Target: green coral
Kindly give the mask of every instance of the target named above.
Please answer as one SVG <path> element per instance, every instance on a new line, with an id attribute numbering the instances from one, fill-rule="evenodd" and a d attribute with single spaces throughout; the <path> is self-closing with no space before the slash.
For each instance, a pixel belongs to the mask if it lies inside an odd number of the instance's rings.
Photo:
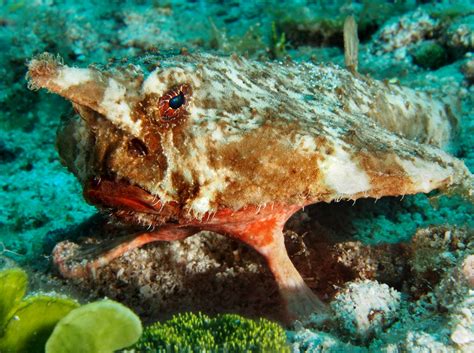
<path id="1" fill-rule="evenodd" d="M 142 332 L 142 328 L 140 320 L 131 310 L 119 303 L 109 300 L 103 300 L 101 301 L 87 304 L 71 312 L 66 316 L 57 324 L 46 345 L 46 353 L 111 353 L 117 350 L 131 345 L 137 341 Z"/>
<path id="2" fill-rule="evenodd" d="M 425 41 L 416 47 L 412 54 L 414 63 L 421 67 L 425 69 L 436 69 L 446 64 L 447 60 L 447 54 L 445 49 L 439 44 L 433 41 Z"/>
<path id="3" fill-rule="evenodd" d="M 184 352 L 188 353 L 201 352 L 236 352 L 289 352 L 289 348 L 286 343 L 286 335 L 284 329 L 277 324 L 265 319 L 253 320 L 245 318 L 235 314 L 222 314 L 213 318 L 201 313 L 185 313 L 176 315 L 171 319 L 163 323 L 156 323 L 146 328 L 138 343 L 134 347 L 137 352 Z"/>

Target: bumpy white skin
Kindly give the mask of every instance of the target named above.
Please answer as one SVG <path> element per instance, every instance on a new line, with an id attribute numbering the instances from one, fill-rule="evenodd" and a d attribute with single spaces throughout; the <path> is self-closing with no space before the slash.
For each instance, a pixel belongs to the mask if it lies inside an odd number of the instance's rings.
<path id="1" fill-rule="evenodd" d="M 187 114 L 180 146 L 175 145 L 173 128 L 161 132 L 161 144 L 168 163 L 163 178 L 138 185 L 165 201 L 176 201 L 195 218 L 223 207 L 236 209 L 249 205 L 266 205 L 275 202 L 301 205 L 344 198 L 377 197 L 430 191 L 436 188 L 459 184 L 470 190 L 473 178 L 462 162 L 450 156 L 437 147 L 446 145 L 452 134 L 453 117 L 449 108 L 420 92 L 355 76 L 343 69 L 333 66 L 318 66 L 308 63 L 262 63 L 241 59 L 196 55 L 173 57 L 165 61 L 138 86 L 123 79 L 106 76 L 93 69 L 81 69 L 59 66 L 48 76 L 34 77 L 34 60 L 29 64 L 32 85 L 46 88 L 64 96 L 79 105 L 93 109 L 132 136 L 141 137 L 146 133 L 143 123 L 132 115 L 133 108 L 147 95 L 154 94 L 159 97 L 180 84 L 191 85 L 192 95 L 187 102 Z M 180 201 L 172 175 L 180 175 L 189 185 L 199 185 L 199 193 Z M 281 192 L 273 192 L 269 186 L 283 176 L 290 183 L 282 186 Z M 231 162 L 225 152 L 231 144 L 242 153 Z M 88 98 L 81 88 L 91 84 L 100 94 Z M 295 165 L 281 164 L 288 160 L 295 160 Z M 128 178 L 116 169 L 118 177 Z M 250 145 L 254 146 L 253 151 L 244 150 Z M 249 158 L 258 158 L 247 165 Z M 254 170 L 245 172 L 247 166 Z M 307 174 L 304 180 L 299 176 Z"/>

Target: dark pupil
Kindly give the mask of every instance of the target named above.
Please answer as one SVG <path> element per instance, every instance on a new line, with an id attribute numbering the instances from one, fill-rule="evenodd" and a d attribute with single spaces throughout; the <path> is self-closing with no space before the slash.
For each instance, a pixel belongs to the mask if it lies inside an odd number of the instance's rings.
<path id="1" fill-rule="evenodd" d="M 177 109 L 182 106 L 185 102 L 185 98 L 183 93 L 181 91 L 180 94 L 174 97 L 169 100 L 169 106 L 173 109 Z"/>

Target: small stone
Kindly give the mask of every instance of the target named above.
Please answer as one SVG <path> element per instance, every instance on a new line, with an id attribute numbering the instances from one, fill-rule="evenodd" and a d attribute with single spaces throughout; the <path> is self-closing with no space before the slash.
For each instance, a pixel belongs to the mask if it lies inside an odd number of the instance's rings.
<path id="1" fill-rule="evenodd" d="M 474 333 L 471 331 L 462 326 L 458 326 L 452 334 L 451 337 L 452 341 L 459 345 L 465 345 L 474 342 Z"/>
<path id="2" fill-rule="evenodd" d="M 153 292 L 152 288 L 148 285 L 144 285 L 144 286 L 140 288 L 140 293 L 143 298 L 151 298 L 153 296 Z"/>
<path id="3" fill-rule="evenodd" d="M 382 284 L 376 281 L 367 280 L 363 281 L 350 283 L 346 288 L 336 295 L 331 307 L 342 329 L 353 338 L 357 338 L 364 341 L 371 337 L 376 333 L 381 331 L 385 327 L 395 321 L 398 317 L 401 296 L 399 292 L 385 284 Z"/>
<path id="4" fill-rule="evenodd" d="M 463 262 L 462 268 L 462 272 L 466 279 L 469 285 L 469 287 L 474 289 L 474 255 L 469 255 Z"/>
<path id="5" fill-rule="evenodd" d="M 447 30 L 446 36 L 448 46 L 456 50 L 461 52 L 472 51 L 474 48 L 474 15 L 468 15 L 470 16 L 461 17 L 452 23 Z"/>
<path id="6" fill-rule="evenodd" d="M 468 82 L 472 83 L 470 84 L 474 83 L 474 59 L 472 59 L 468 61 L 462 66 L 462 71 L 464 74 Z"/>

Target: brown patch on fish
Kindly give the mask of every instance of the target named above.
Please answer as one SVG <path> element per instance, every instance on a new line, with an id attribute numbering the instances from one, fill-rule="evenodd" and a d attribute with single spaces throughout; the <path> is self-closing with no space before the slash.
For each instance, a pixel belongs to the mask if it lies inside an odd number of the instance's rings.
<path id="1" fill-rule="evenodd" d="M 190 182 L 186 180 L 182 174 L 178 172 L 172 172 L 171 177 L 173 187 L 178 197 L 178 204 L 182 205 L 187 203 L 198 195 L 200 187 L 199 183 L 194 181 Z"/>
<path id="2" fill-rule="evenodd" d="M 241 140 L 227 144 L 219 148 L 215 153 L 222 158 L 211 161 L 216 164 L 215 168 L 221 167 L 229 169 L 237 175 L 239 179 L 230 181 L 225 193 L 220 195 L 216 201 L 218 204 L 237 209 L 250 204 L 258 205 L 282 201 L 292 204 L 303 204 L 309 199 L 325 198 L 332 192 L 323 184 L 317 161 L 322 158 L 322 154 L 315 152 L 300 152 L 289 142 L 281 139 L 282 135 L 275 126 L 266 124 L 244 136 Z M 324 144 L 325 140 L 321 138 L 318 143 Z M 286 125 L 287 129 L 291 130 L 290 126 Z"/>
<path id="3" fill-rule="evenodd" d="M 369 178 L 371 189 L 367 192 L 367 196 L 370 197 L 379 198 L 383 196 L 393 196 L 402 195 L 408 193 L 415 193 L 414 185 L 411 179 L 407 174 L 402 166 L 398 162 L 398 157 L 392 153 L 387 153 L 383 155 L 377 155 L 365 153 L 358 153 L 356 159 Z"/>

